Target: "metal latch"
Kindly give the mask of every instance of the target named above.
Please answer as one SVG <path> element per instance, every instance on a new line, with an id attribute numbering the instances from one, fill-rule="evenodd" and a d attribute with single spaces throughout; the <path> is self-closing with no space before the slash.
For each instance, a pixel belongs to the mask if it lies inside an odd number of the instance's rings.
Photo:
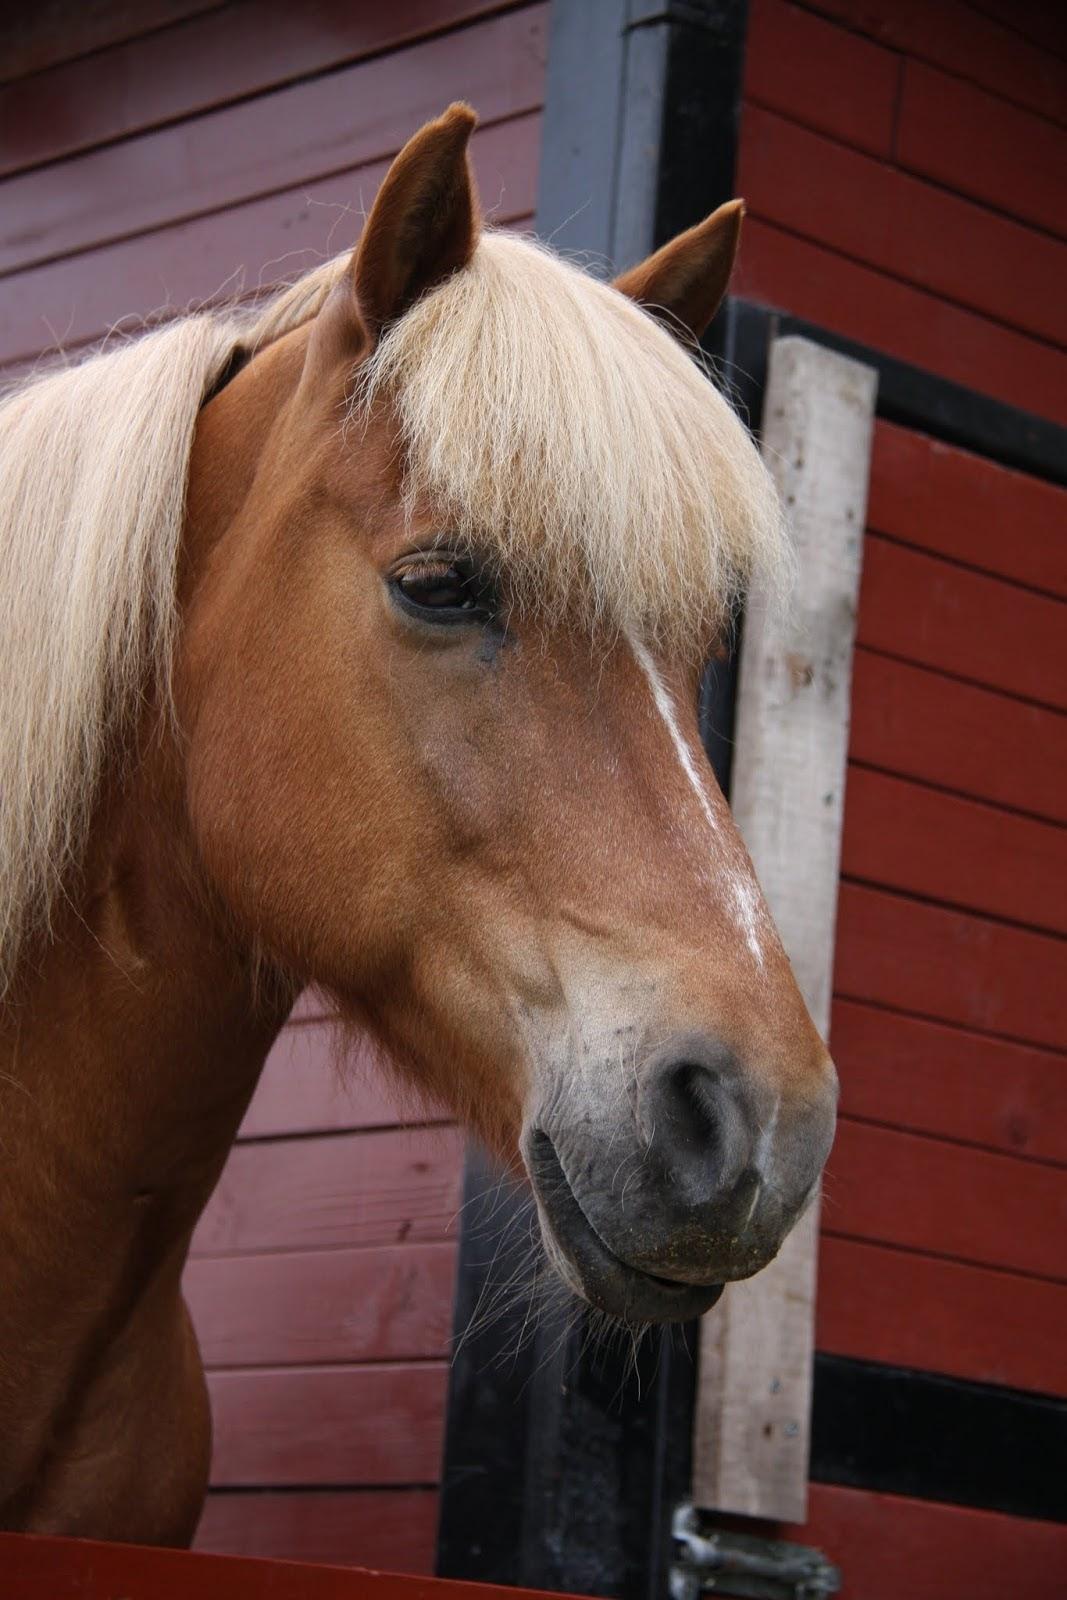
<path id="1" fill-rule="evenodd" d="M 841 1574 L 822 1553 L 807 1546 L 712 1529 L 702 1532 L 699 1513 L 692 1505 L 684 1504 L 675 1509 L 672 1525 L 676 1553 L 670 1571 L 670 1600 L 699 1600 L 708 1593 L 735 1596 L 742 1600 L 823 1600 L 840 1592 Z"/>

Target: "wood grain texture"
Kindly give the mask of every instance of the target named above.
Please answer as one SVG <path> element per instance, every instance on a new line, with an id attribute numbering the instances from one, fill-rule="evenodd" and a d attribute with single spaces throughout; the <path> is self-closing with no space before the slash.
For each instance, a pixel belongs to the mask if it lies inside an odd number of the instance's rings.
<path id="1" fill-rule="evenodd" d="M 401 1572 L 431 1574 L 434 1567 L 438 1496 L 436 1489 L 363 1490 L 306 1492 L 272 1491 L 209 1493 L 193 1547 L 197 1550 L 286 1561 L 312 1561 L 388 1569 Z"/>
<path id="2" fill-rule="evenodd" d="M 540 7 L 506 14 L 310 81 L 302 82 L 0 182 L 0 273 L 10 273 L 209 213 L 390 158 L 413 131 L 453 99 L 470 98 L 486 124 L 536 110 L 542 100 L 545 64 L 545 10 Z"/>
<path id="3" fill-rule="evenodd" d="M 849 800 L 844 833 L 842 870 L 850 877 L 977 912 L 1002 917 L 1046 932 L 1067 933 L 1067 833 L 1063 828 L 852 765 L 849 777 Z"/>
<path id="4" fill-rule="evenodd" d="M 891 156 L 895 105 L 901 64 L 895 54 L 826 21 L 806 9 L 783 0 L 751 0 L 749 15 L 743 94 L 746 101 L 771 108 L 855 148 L 887 159 Z"/>
<path id="5" fill-rule="evenodd" d="M 1041 341 L 936 296 L 758 218 L 748 219 L 737 277 L 737 291 L 748 298 L 781 308 L 927 370 L 1062 424 L 1067 420 L 1067 398 L 1062 379 L 1062 354 Z"/>
<path id="6" fill-rule="evenodd" d="M 422 1364 L 263 1369 L 209 1373 L 208 1381 L 214 1424 L 214 1446 L 211 1474 L 212 1486 L 372 1485 L 376 1486 L 434 1484 L 439 1477 L 447 1372 L 444 1362 Z"/>
<path id="7" fill-rule="evenodd" d="M 163 29 L 111 45 L 105 51 L 36 72 L 31 80 L 15 80 L 0 88 L 0 174 L 39 165 L 213 109 L 373 54 L 385 53 L 425 35 L 442 32 L 496 8 L 498 0 L 399 0 L 387 7 L 350 4 L 350 0 L 315 0 L 314 5 L 293 5 L 290 0 L 234 0 L 223 6 L 194 6 L 195 15 Z"/>
<path id="8" fill-rule="evenodd" d="M 1067 490 L 880 419 L 875 428 L 868 521 L 873 530 L 1047 593 L 1067 599 Z"/>
<path id="9" fill-rule="evenodd" d="M 236 1145 L 193 1238 L 193 1254 L 229 1255 L 250 1252 L 348 1247 L 439 1240 L 448 1235 L 462 1200 L 462 1139 L 457 1129 L 447 1128 L 408 1132 L 370 1132 Z"/>
<path id="10" fill-rule="evenodd" d="M 756 596 L 749 604 L 742 644 L 731 802 L 811 1016 L 825 1037 L 828 1028 L 848 730 L 850 674 L 859 583 L 876 381 L 875 372 L 803 340 L 785 339 L 772 345 L 764 413 L 764 451 L 790 517 L 798 554 L 799 584 L 788 620 L 772 613 Z M 774 1262 L 752 1281 L 729 1286 L 719 1308 L 702 1322 L 699 1390 L 694 1433 L 693 1495 L 698 1503 L 727 1512 L 799 1519 L 806 1501 L 818 1207 L 811 1205 Z"/>
<path id="11" fill-rule="evenodd" d="M 363 216 L 389 167 L 385 160 L 228 209 L 7 277 L 0 284 L 0 366 L 31 359 L 43 350 L 75 347 L 99 339 L 116 324 L 129 331 L 189 308 L 270 289 L 311 269 L 326 257 L 356 243 Z M 531 214 L 535 199 L 540 116 L 534 114 L 476 131 L 471 148 L 481 190 L 495 221 L 505 223 Z"/>
<path id="12" fill-rule="evenodd" d="M 971 1143 L 1012 1154 L 1067 1164 L 1067 1072 L 1062 1054 L 995 1038 L 837 997 L 833 1004 L 832 1036 L 841 1082 L 841 1111 L 858 1118 Z"/>
<path id="13" fill-rule="evenodd" d="M 824 1194 L 823 1227 L 826 1233 L 896 1246 L 984 1266 L 1063 1281 L 1067 1273 L 1063 1247 L 1067 1218 L 1067 1190 L 1061 1169 L 938 1139 L 842 1118 L 828 1165 Z"/>
<path id="14" fill-rule="evenodd" d="M 809 1517 L 803 1528 L 782 1528 L 781 1536 L 812 1543 L 825 1551 L 841 1568 L 845 1581 L 838 1600 L 986 1600 L 1051 1600 L 1059 1574 L 1067 1569 L 1067 1527 L 901 1496 L 877 1494 L 829 1485 L 812 1484 Z"/>
<path id="15" fill-rule="evenodd" d="M 824 1234 L 820 1245 L 816 1348 L 828 1353 L 1049 1394 L 1062 1393 L 1067 1385 L 1067 1286 L 992 1269 L 941 1260 L 907 1250 Z"/>
<path id="16" fill-rule="evenodd" d="M 1010 325 L 1038 339 L 1067 344 L 1067 310 L 1058 288 L 1067 274 L 1067 244 L 801 126 L 758 106 L 748 106 L 743 117 L 738 186 L 753 214 L 938 296 Z"/>
<path id="17" fill-rule="evenodd" d="M 1061 776 L 1067 768 L 1067 720 L 1061 714 L 861 649 L 855 653 L 850 755 L 855 760 L 977 799 L 1059 823 L 1067 821 L 1067 792 Z"/>
<path id="18" fill-rule="evenodd" d="M 188 1263 L 182 1288 L 192 1314 L 204 1362 L 210 1367 L 229 1367 L 444 1358 L 449 1348 L 456 1246 L 450 1243 L 201 1258 Z"/>
<path id="19" fill-rule="evenodd" d="M 849 998 L 868 1001 L 979 1031 L 1054 1049 L 1067 1047 L 1067 1020 L 1061 1000 L 1065 950 L 1061 939 L 859 885 L 844 882 L 840 892 L 834 990 Z"/>

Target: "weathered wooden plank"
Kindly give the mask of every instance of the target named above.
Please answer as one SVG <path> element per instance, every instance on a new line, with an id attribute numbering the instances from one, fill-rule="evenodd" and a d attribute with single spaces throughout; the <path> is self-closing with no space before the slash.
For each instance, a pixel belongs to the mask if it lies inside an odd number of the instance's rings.
<path id="1" fill-rule="evenodd" d="M 815 132 L 752 104 L 744 110 L 738 182 L 752 213 L 938 296 L 998 320 L 1042 340 L 1067 343 L 1067 311 L 1058 288 L 1067 276 L 1067 244 Z"/>
<path id="2" fill-rule="evenodd" d="M 819 1351 L 1049 1394 L 1067 1389 L 1067 1286 L 824 1233 L 820 1243 L 816 1344 Z"/>
<path id="3" fill-rule="evenodd" d="M 1060 827 L 854 765 L 849 775 L 849 805 L 844 828 L 842 871 L 850 877 L 1053 932 L 1067 933 L 1067 832 Z"/>
<path id="4" fill-rule="evenodd" d="M 1067 490 L 902 427 L 880 420 L 875 427 L 868 520 L 870 528 L 1008 579 L 1067 599 Z"/>
<path id="5" fill-rule="evenodd" d="M 1054 1049 L 1067 1047 L 1067 1021 L 1062 1003 L 1064 948 L 1062 939 L 846 882 L 841 886 L 834 990 L 849 998 L 868 1001 L 968 1028 Z"/>
<path id="6" fill-rule="evenodd" d="M 16 80 L 0 88 L 0 174 L 35 166 L 187 117 L 374 54 L 385 53 L 428 34 L 442 32 L 496 8 L 499 0 L 396 0 L 387 7 L 350 4 L 350 0 L 316 0 L 315 5 L 293 5 L 290 0 L 232 0 L 213 9 L 196 6 L 197 14 L 184 22 L 33 74 L 32 80 Z"/>
<path id="7" fill-rule="evenodd" d="M 838 997 L 833 1004 L 832 1037 L 841 1080 L 843 1112 L 857 1117 L 1039 1159 L 1067 1163 L 1067 1073 L 1062 1055 Z M 850 775 L 850 808 L 855 775 Z"/>
<path id="8" fill-rule="evenodd" d="M 226 1367 L 424 1359 L 448 1354 L 456 1246 L 446 1243 L 195 1258 L 187 1265 L 182 1288 L 192 1314 L 204 1360 L 209 1367 Z"/>
<path id="9" fill-rule="evenodd" d="M 1063 1241 L 1067 1233 L 1067 1184 L 1059 1167 L 842 1117 L 828 1166 L 824 1192 L 823 1229 L 836 1235 L 887 1244 L 1010 1272 L 1027 1273 L 1058 1281 L 1067 1277 Z"/>
<path id="10" fill-rule="evenodd" d="M 246 1252 L 362 1246 L 446 1238 L 461 1203 L 462 1139 L 457 1129 L 446 1128 L 405 1132 L 369 1132 L 236 1145 L 193 1237 L 193 1254 L 233 1255 Z"/>
<path id="11" fill-rule="evenodd" d="M 798 592 L 790 618 L 775 617 L 756 597 L 746 619 L 740 668 L 732 801 L 734 810 L 813 1019 L 825 1036 L 830 1022 L 831 977 L 848 734 L 850 673 L 862 551 L 876 373 L 804 340 L 785 339 L 772 347 L 764 409 L 764 448 L 792 523 L 799 561 Z M 812 1206 L 785 1244 L 778 1260 L 751 1282 L 729 1286 L 720 1305 L 702 1324 L 699 1395 L 694 1440 L 694 1497 L 699 1503 L 726 1511 L 799 1521 L 806 1503 L 818 1208 Z"/>
<path id="12" fill-rule="evenodd" d="M 738 291 L 749 298 L 782 308 L 866 345 L 1057 422 L 1067 422 L 1067 397 L 1062 380 L 1062 353 L 1043 342 L 860 263 L 754 216 L 747 222 L 738 275 Z"/>
<path id="13" fill-rule="evenodd" d="M 215 1430 L 211 1477 L 213 1486 L 380 1485 L 434 1484 L 439 1475 L 447 1374 L 443 1361 L 418 1364 L 267 1369 L 219 1372 L 207 1375 Z"/>
<path id="14" fill-rule="evenodd" d="M 382 1568 L 413 1573 L 433 1573 L 439 1495 L 435 1489 L 354 1490 L 288 1493 L 284 1490 L 210 1493 L 193 1545 L 197 1550 L 286 1561 L 308 1561 Z"/>
<path id="15" fill-rule="evenodd" d="M 470 29 L 447 34 L 304 83 L 299 83 L 0 182 L 0 273 L 6 274 L 142 233 L 390 158 L 412 132 L 453 98 L 470 97 L 486 124 L 536 110 L 543 96 L 545 7 L 493 17 Z"/>

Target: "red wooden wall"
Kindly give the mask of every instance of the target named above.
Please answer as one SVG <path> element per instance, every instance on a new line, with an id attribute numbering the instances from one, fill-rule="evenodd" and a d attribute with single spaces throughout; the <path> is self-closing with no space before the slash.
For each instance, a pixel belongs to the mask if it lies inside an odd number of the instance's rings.
<path id="1" fill-rule="evenodd" d="M 1045 1393 L 1067 1392 L 1067 1180 L 1067 1012 L 1063 982 L 1067 917 L 1067 492 L 884 422 L 876 430 L 855 671 L 832 1032 L 843 1088 L 841 1124 L 825 1187 L 817 1333 L 819 1350 Z M 1045 6 L 903 0 L 753 0 L 738 184 L 750 207 L 740 272 L 744 293 L 1059 423 L 1067 420 L 1067 239 L 1067 30 Z M 1065 1530 L 979 1511 L 814 1485 L 806 1537 L 841 1560 L 850 1596 L 1047 1595 L 1067 1563 Z"/>
<path id="2" fill-rule="evenodd" d="M 469 98 L 484 119 L 472 146 L 485 207 L 496 222 L 528 223 L 534 206 L 546 48 L 547 3 L 502 5 L 491 0 L 394 0 L 385 6 L 326 0 L 305 7 L 282 0 L 102 0 L 90 7 L 15 8 L 0 21 L 0 366 L 17 373 L 57 341 L 70 350 L 98 339 L 113 325 L 292 277 L 352 241 L 390 159 L 410 132 L 454 98 Z M 275 1051 L 221 1184 L 197 1234 L 186 1284 L 207 1359 L 215 1419 L 214 1486 L 197 1542 L 205 1549 L 432 1571 L 461 1162 L 460 1135 L 398 1105 L 366 1062 L 350 1068 L 350 1089 L 337 1088 L 327 1030 L 306 1006 Z"/>

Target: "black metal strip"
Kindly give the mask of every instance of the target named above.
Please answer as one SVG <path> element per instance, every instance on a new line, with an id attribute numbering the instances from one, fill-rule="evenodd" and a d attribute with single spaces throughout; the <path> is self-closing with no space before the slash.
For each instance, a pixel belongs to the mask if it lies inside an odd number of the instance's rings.
<path id="1" fill-rule="evenodd" d="M 728 386 L 742 405 L 753 428 L 758 426 L 770 340 L 796 334 L 876 368 L 879 374 L 877 408 L 879 416 L 966 449 L 998 463 L 1057 484 L 1067 484 L 1067 428 L 967 388 L 792 315 L 739 299 L 731 299 L 727 311 L 729 333 L 722 371 Z"/>
<path id="2" fill-rule="evenodd" d="M 1067 1401 L 915 1371 L 822 1354 L 816 1356 L 813 1402 L 811 1476 L 816 1481 L 980 1508 L 1035 1519 L 1067 1521 Z"/>

